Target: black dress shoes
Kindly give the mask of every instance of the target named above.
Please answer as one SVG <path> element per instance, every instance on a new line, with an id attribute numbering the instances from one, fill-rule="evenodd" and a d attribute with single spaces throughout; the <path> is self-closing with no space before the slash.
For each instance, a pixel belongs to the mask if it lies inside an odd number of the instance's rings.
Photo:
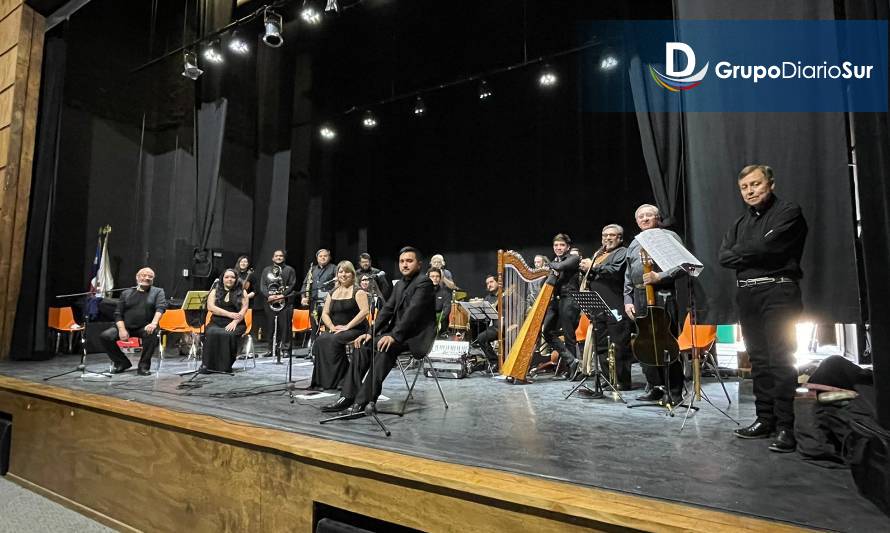
<path id="1" fill-rule="evenodd" d="M 331 404 L 322 407 L 320 411 L 327 413 L 331 413 L 343 411 L 353 405 L 354 399 L 341 396 L 338 400 Z"/>
<path id="2" fill-rule="evenodd" d="M 760 420 L 757 420 L 748 427 L 734 430 L 734 433 L 737 437 L 747 439 L 755 439 L 766 438 L 771 434 L 773 429 L 771 425 Z"/>
<path id="3" fill-rule="evenodd" d="M 796 451 L 796 440 L 792 430 L 784 429 L 779 431 L 774 441 L 769 445 L 769 450 L 780 453 L 788 453 Z"/>
<path id="4" fill-rule="evenodd" d="M 140 368 L 136 371 L 139 376 L 147 376 L 151 375 L 150 369 Z"/>
<path id="5" fill-rule="evenodd" d="M 661 400 L 663 396 L 663 392 L 661 390 L 653 388 L 647 393 L 636 398 L 637 401 L 650 402 L 657 401 Z"/>
<path id="6" fill-rule="evenodd" d="M 114 374 L 118 374 L 124 372 L 129 369 L 132 365 L 131 363 L 124 365 L 120 365 L 116 364 L 111 368 L 110 373 Z"/>
<path id="7" fill-rule="evenodd" d="M 620 391 L 629 391 L 634 389 L 632 388 L 634 388 L 632 384 L 623 383 L 619 383 L 617 386 L 617 390 Z"/>

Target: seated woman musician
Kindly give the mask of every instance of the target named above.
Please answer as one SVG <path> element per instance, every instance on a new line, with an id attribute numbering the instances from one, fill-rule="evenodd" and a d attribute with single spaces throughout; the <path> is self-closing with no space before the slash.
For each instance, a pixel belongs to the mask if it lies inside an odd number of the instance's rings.
<path id="1" fill-rule="evenodd" d="M 317 390 L 337 388 L 348 370 L 348 361 L 346 355 L 346 346 L 368 330 L 369 294 L 355 285 L 355 269 L 351 261 L 341 261 L 337 268 L 337 286 L 325 299 L 321 320 L 327 330 L 320 334 L 313 345 L 314 367 L 310 387 Z"/>
<path id="2" fill-rule="evenodd" d="M 219 285 L 210 291 L 207 298 L 207 309 L 212 315 L 210 326 L 206 330 L 206 337 L 204 346 L 202 367 L 198 372 L 205 373 L 212 371 L 219 372 L 231 372 L 237 353 L 239 340 L 246 330 L 244 319 L 249 303 L 249 299 L 239 279 L 237 272 L 233 269 L 227 269 L 223 274 Z"/>

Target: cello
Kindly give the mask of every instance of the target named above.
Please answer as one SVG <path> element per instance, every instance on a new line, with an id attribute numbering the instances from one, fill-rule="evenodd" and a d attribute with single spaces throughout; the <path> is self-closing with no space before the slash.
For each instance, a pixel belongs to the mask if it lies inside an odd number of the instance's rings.
<path id="1" fill-rule="evenodd" d="M 670 319 L 665 309 L 656 305 L 654 286 L 650 284 L 645 285 L 647 304 L 647 316 L 636 317 L 637 334 L 631 341 L 632 350 L 637 360 L 642 364 L 652 366 L 666 366 L 676 360 L 680 354 L 678 342 L 671 332 L 670 327 Z M 652 272 L 652 259 L 645 250 L 641 249 L 640 254 L 644 274 Z"/>

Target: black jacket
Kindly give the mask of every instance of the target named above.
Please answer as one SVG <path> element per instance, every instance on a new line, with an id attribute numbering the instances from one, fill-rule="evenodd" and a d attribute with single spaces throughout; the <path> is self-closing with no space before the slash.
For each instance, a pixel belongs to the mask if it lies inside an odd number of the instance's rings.
<path id="1" fill-rule="evenodd" d="M 379 336 L 390 335 L 399 343 L 405 345 L 412 354 L 417 357 L 428 354 L 432 347 L 436 333 L 435 297 L 431 280 L 425 274 L 419 274 L 409 281 L 401 280 L 395 284 L 392 294 L 378 314 L 375 323 L 375 333 Z"/>
<path id="2" fill-rule="evenodd" d="M 155 312 L 165 312 L 167 303 L 164 290 L 162 288 L 151 286 L 148 291 L 146 296 L 144 313 L 148 320 L 145 324 L 138 325 L 142 328 L 150 322 Z M 114 321 L 125 321 L 125 315 L 132 306 L 129 302 L 131 296 L 138 291 L 136 289 L 128 289 L 123 291 L 117 304 L 114 314 Z"/>
<path id="3" fill-rule="evenodd" d="M 547 279 L 548 284 L 554 285 L 554 294 L 567 295 L 572 291 L 577 291 L 579 288 L 578 276 L 580 257 L 574 254 L 568 253 L 561 257 L 556 257 L 550 262 L 549 267 L 556 272 L 556 276 L 552 272 Z"/>
<path id="4" fill-rule="evenodd" d="M 438 287 L 434 286 L 435 310 L 439 323 L 439 331 L 442 332 L 448 329 L 452 300 L 452 292 L 445 287 L 444 284 L 440 284 Z"/>

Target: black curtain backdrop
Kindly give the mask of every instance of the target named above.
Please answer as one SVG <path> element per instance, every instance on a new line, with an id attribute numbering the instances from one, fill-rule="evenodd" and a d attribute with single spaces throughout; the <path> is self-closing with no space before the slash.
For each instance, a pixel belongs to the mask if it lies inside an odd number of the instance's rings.
<path id="1" fill-rule="evenodd" d="M 700 277 L 708 312 L 704 319 L 711 323 L 731 323 L 737 321 L 733 302 L 735 273 L 720 267 L 717 258 L 723 234 L 744 207 L 737 188 L 737 174 L 746 164 L 759 163 L 771 165 L 776 173 L 776 194 L 801 205 L 809 226 L 809 232 L 802 265 L 804 276 L 802 287 L 806 316 L 820 322 L 856 323 L 861 321 L 855 247 L 853 196 L 848 168 L 848 144 L 845 117 L 840 113 L 690 113 L 685 115 L 687 224 L 687 239 L 693 251 L 707 267 Z M 724 0 L 675 0 L 676 19 L 835 19 L 834 4 L 831 0 L 778 2 L 759 0 L 741 3 Z"/>
<path id="2" fill-rule="evenodd" d="M 876 390 L 876 403 L 879 421 L 884 428 L 890 429 L 890 310 L 882 298 L 890 293 L 890 278 L 886 275 L 890 259 L 890 185 L 887 180 L 890 175 L 890 129 L 887 113 L 854 113 L 851 117 L 855 139 L 855 147 L 862 227 L 861 236 L 866 286 L 869 292 L 868 311 Z M 886 0 L 845 1 L 845 17 L 851 19 L 874 19 L 887 20 L 890 16 L 890 3 Z"/>
<path id="3" fill-rule="evenodd" d="M 646 68 L 637 56 L 631 60 L 628 71 L 639 128 L 644 159 L 648 170 L 650 183 L 665 225 L 674 226 L 678 223 L 679 199 L 678 194 L 683 177 L 683 120 L 679 100 L 652 82 Z M 669 111 L 653 111 L 653 109 Z"/>

